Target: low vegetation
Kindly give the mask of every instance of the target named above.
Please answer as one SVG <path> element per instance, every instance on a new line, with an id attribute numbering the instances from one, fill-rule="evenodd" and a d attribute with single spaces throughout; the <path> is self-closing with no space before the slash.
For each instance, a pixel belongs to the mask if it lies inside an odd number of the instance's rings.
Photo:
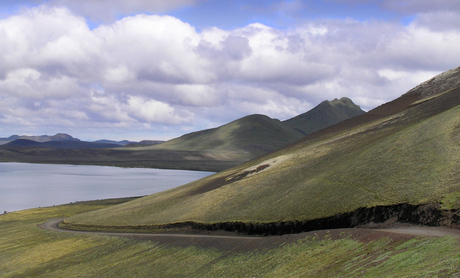
<path id="1" fill-rule="evenodd" d="M 0 216 L 0 277 L 212 277 L 417 277 L 427 276 L 442 277 L 453 277 L 460 273 L 460 246 L 457 238 L 445 237 L 441 238 L 387 237 L 369 239 L 365 236 L 359 237 L 353 231 L 312 233 L 297 235 L 293 238 L 277 237 L 264 238 L 264 244 L 251 248 L 234 241 L 235 250 L 209 245 L 203 246 L 199 244 L 183 244 L 177 239 L 168 242 L 86 234 L 74 234 L 46 231 L 36 226 L 53 217 L 66 217 L 87 211 L 108 207 L 128 200 L 110 200 L 106 201 L 83 202 L 75 204 L 21 211 Z"/>
<path id="2" fill-rule="evenodd" d="M 309 135 L 310 134 L 348 119 L 366 113 L 361 108 L 353 103 L 349 98 L 343 97 L 343 98 L 330 101 L 324 101 L 310 111 L 287 120 L 284 123 L 305 135 Z"/>
<path id="3" fill-rule="evenodd" d="M 441 202 L 444 198 L 460 191 L 460 146 L 457 139 L 460 133 L 460 88 L 413 106 L 418 97 L 404 97 L 397 101 L 383 106 L 360 117 L 353 118 L 350 122 L 344 122 L 347 128 L 340 129 L 341 125 L 307 137 L 303 141 L 268 155 L 187 185 L 118 206 L 72 217 L 66 220 L 71 224 L 96 226 L 163 225 L 173 223 L 193 222 L 207 224 L 227 222 L 260 223 L 271 223 L 319 219 L 366 208 L 404 204 L 418 205 Z M 457 202 L 450 202 L 451 209 L 459 209 Z M 260 171 L 251 173 L 261 165 L 269 165 Z"/>

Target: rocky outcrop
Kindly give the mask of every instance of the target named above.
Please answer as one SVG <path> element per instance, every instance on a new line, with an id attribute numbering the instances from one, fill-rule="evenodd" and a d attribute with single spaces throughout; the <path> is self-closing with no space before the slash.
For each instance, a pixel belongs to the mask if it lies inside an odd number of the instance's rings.
<path id="1" fill-rule="evenodd" d="M 434 96 L 440 94 L 458 87 L 460 87 L 460 67 L 455 68 L 442 73 L 426 81 L 415 87 L 406 93 L 406 95 L 420 95 L 422 98 Z"/>

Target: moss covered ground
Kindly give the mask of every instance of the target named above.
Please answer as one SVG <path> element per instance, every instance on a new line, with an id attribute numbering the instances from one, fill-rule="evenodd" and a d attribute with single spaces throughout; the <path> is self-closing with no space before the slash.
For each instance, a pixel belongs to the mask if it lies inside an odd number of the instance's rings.
<path id="1" fill-rule="evenodd" d="M 55 217 L 66 217 L 83 212 L 110 206 L 127 200 L 111 200 L 90 202 L 21 211 L 0 216 L 0 277 L 455 277 L 460 275 L 460 246 L 457 238 L 448 237 L 434 238 L 412 238 L 395 240 L 389 237 L 377 238 L 373 240 L 360 240 L 353 237 L 353 231 L 334 238 L 327 233 L 298 235 L 299 240 L 282 243 L 276 236 L 278 244 L 267 249 L 262 247 L 238 252 L 194 245 L 177 247 L 152 240 L 139 240 L 120 237 L 52 232 L 40 229 L 36 225 Z"/>
<path id="2" fill-rule="evenodd" d="M 347 128 L 337 132 L 311 138 L 271 154 L 172 190 L 152 195 L 124 204 L 67 219 L 69 223 L 106 226 L 159 225 L 192 221 L 207 224 L 226 222 L 270 223 L 319 219 L 370 207 L 395 205 L 405 203 L 414 205 L 445 202 L 444 208 L 459 209 L 460 175 L 460 108 L 459 104 L 460 88 L 403 111 Z"/>

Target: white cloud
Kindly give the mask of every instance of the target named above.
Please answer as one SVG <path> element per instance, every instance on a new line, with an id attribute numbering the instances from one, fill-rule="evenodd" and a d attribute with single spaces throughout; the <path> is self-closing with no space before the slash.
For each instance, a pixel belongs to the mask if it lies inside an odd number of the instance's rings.
<path id="1" fill-rule="evenodd" d="M 419 26 L 416 22 L 405 28 L 405 32 L 388 43 L 385 49 L 384 56 L 393 66 L 416 70 L 420 69 L 429 70 L 447 70 L 446 65 L 454 66 L 458 61 L 454 57 L 458 57 L 458 48 L 456 47 L 460 42 L 460 32 L 438 32 L 430 30 L 423 26 Z"/>
<path id="2" fill-rule="evenodd" d="M 94 34 L 104 42 L 102 46 L 106 59 L 106 63 L 124 67 L 135 72 L 138 79 L 168 83 L 205 82 L 213 78 L 212 74 L 201 69 L 203 63 L 193 51 L 199 41 L 199 36 L 194 28 L 188 24 L 182 22 L 175 18 L 167 16 L 156 16 L 139 15 L 132 17 L 127 17 L 111 25 L 102 26 L 94 30 Z"/>
<path id="3" fill-rule="evenodd" d="M 213 86 L 200 84 L 180 84 L 174 87 L 176 94 L 177 102 L 184 106 L 209 107 L 214 107 L 219 105 L 223 103 L 223 97 L 220 92 L 216 90 Z"/>
<path id="4" fill-rule="evenodd" d="M 445 31 L 459 32 L 460 28 L 460 20 L 459 11 L 447 10 L 449 11 L 445 11 L 425 12 L 420 14 L 415 18 L 414 24 L 427 28 L 435 32 L 441 32 Z"/>
<path id="5" fill-rule="evenodd" d="M 173 107 L 166 103 L 161 102 L 151 99 L 147 100 L 137 96 L 131 96 L 128 100 L 127 107 L 128 105 L 128 110 L 131 114 L 140 119 L 149 122 L 157 122 L 169 124 L 177 124 L 182 123 L 188 121 L 187 117 L 182 117 L 176 114 Z"/>
<path id="6" fill-rule="evenodd" d="M 127 82 L 131 82 L 135 81 L 136 77 L 134 72 L 129 70 L 126 66 L 122 65 L 117 67 L 111 68 L 107 68 L 104 76 L 104 80 L 109 83 L 113 83 L 118 84 Z"/>
<path id="7" fill-rule="evenodd" d="M 285 119 L 306 111 L 324 100 L 347 96 L 367 110 L 395 98 L 419 83 L 435 74 L 460 65 L 456 47 L 460 42 L 460 31 L 455 28 L 435 28 L 435 14 L 420 14 L 410 26 L 378 21 L 360 22 L 352 20 L 314 20 L 288 30 L 279 30 L 260 24 L 253 24 L 233 30 L 210 28 L 200 32 L 189 24 L 169 16 L 145 15 L 130 16 L 92 30 L 88 28 L 85 20 L 66 9 L 41 6 L 0 21 L 0 36 L 5 39 L 0 44 L 0 105 L 9 109 L 2 109 L 0 123 L 23 125 L 29 127 L 44 125 L 52 119 L 58 119 L 60 126 L 75 126 L 106 127 L 157 130 L 173 125 L 178 129 L 193 130 L 225 123 L 251 113 L 262 113 L 274 118 Z M 446 21 L 455 22 L 454 16 L 448 11 Z"/>
<path id="8" fill-rule="evenodd" d="M 13 70 L 7 73 L 4 79 L 0 81 L 0 90 L 3 94 L 18 97 L 22 97 L 30 99 L 59 98 L 66 98 L 78 92 L 79 88 L 76 80 L 71 77 L 63 75 L 50 76 L 35 69 L 29 68 L 22 68 L 24 69 Z"/>

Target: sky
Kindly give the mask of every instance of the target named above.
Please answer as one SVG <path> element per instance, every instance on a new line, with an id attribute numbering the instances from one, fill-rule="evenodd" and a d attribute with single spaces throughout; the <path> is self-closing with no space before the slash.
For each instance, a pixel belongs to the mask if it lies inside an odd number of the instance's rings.
<path id="1" fill-rule="evenodd" d="M 366 111 L 398 97 L 422 82 L 444 71 L 460 66 L 460 0 L 304 0 L 233 1 L 221 0 L 96 0 L 86 1 L 64 0 L 0 0 L 0 138 L 12 135 L 53 135 L 61 131 L 83 140 L 111 139 L 116 140 L 166 140 L 194 131 L 216 127 L 250 114 L 263 114 L 276 119 L 285 120 L 310 110 L 323 101 L 346 96 Z"/>

